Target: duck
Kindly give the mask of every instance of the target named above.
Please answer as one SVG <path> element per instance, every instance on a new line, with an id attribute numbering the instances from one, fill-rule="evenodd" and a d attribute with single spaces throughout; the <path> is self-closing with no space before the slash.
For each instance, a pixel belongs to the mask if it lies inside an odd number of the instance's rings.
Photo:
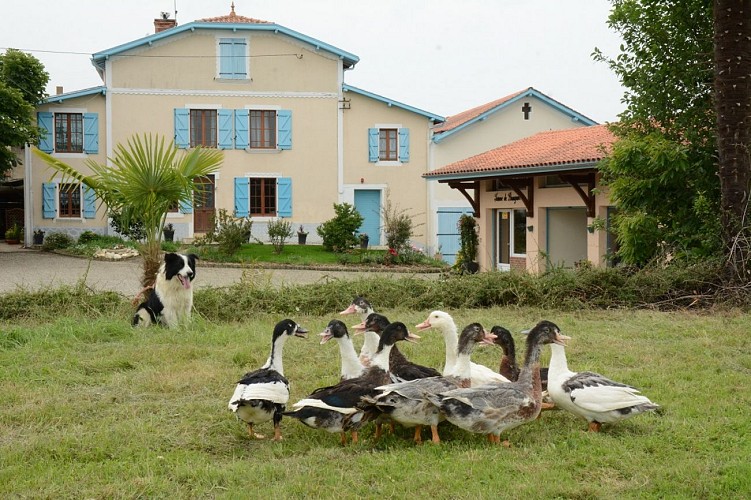
<path id="1" fill-rule="evenodd" d="M 440 376 L 442 374 L 433 368 L 417 364 L 407 359 L 396 345 L 391 350 L 389 364 L 389 369 L 395 381 L 405 381 L 423 378 Z M 380 336 L 383 331 L 390 323 L 387 317 L 381 314 L 375 312 L 368 315 L 364 323 L 365 332 L 373 332 Z"/>
<path id="2" fill-rule="evenodd" d="M 527 335 L 525 361 L 517 382 L 501 383 L 493 383 L 477 387 L 461 388 L 427 396 L 430 401 L 438 407 L 448 421 L 460 428 L 473 433 L 486 434 L 491 442 L 501 444 L 500 434 L 537 418 L 541 410 L 542 396 L 539 368 L 539 361 L 542 345 L 550 343 L 563 343 L 566 338 L 554 323 L 545 320 L 538 323 Z M 502 444 L 508 447 L 509 443 L 507 439 Z"/>
<path id="3" fill-rule="evenodd" d="M 457 331 L 457 327 L 451 315 L 443 311 L 436 310 L 431 312 L 428 316 L 426 320 L 416 326 L 417 329 L 421 331 L 434 328 L 441 332 L 444 338 L 446 349 L 445 362 L 442 374 L 445 375 L 451 374 L 457 359 L 457 346 L 458 340 Z M 478 386 L 490 383 L 507 383 L 511 381 L 502 375 L 483 365 L 477 363 L 471 362 L 471 386 Z"/>
<path id="4" fill-rule="evenodd" d="M 254 425 L 262 423 L 273 419 L 274 431 L 274 441 L 282 441 L 281 428 L 281 422 L 283 413 L 290 395 L 289 382 L 284 375 L 282 355 L 284 345 L 288 337 L 292 336 L 306 338 L 308 331 L 291 319 L 286 319 L 277 323 L 273 329 L 270 355 L 264 365 L 257 370 L 246 373 L 237 383 L 235 390 L 229 401 L 228 407 L 236 416 L 240 420 L 247 424 L 249 436 L 253 439 L 264 439 L 265 435 L 254 433 Z"/>
<path id="5" fill-rule="evenodd" d="M 502 348 L 503 353 L 500 364 L 499 373 L 510 381 L 517 381 L 520 371 L 516 363 L 515 344 L 511 332 L 503 326 L 496 325 L 492 327 L 490 332 L 495 336 L 494 343 Z"/>
<path id="6" fill-rule="evenodd" d="M 347 432 L 351 432 L 351 443 L 358 443 L 358 431 L 364 423 L 375 417 L 357 406 L 363 396 L 371 396 L 375 394 L 375 388 L 390 382 L 389 365 L 390 352 L 395 343 L 402 340 L 413 342 L 420 338 L 417 335 L 410 333 L 404 323 L 396 322 L 390 324 L 382 333 L 377 351 L 373 357 L 371 366 L 359 377 L 339 382 L 335 385 L 317 389 L 307 397 L 295 403 L 292 411 L 284 412 L 285 416 L 295 418 L 308 427 L 324 430 L 333 433 L 340 433 L 342 446 L 347 444 Z"/>
<path id="7" fill-rule="evenodd" d="M 457 350 L 457 360 L 451 374 L 424 378 L 387 385 L 376 388 L 380 393 L 373 397 L 365 397 L 362 402 L 366 405 L 371 405 L 405 427 L 415 427 L 413 440 L 417 445 L 422 443 L 422 427 L 429 426 L 431 430 L 431 443 L 440 444 L 438 425 L 444 418 L 438 407 L 428 400 L 427 395 L 464 387 L 470 387 L 470 356 L 476 344 L 492 344 L 496 336 L 486 330 L 478 323 L 473 323 L 464 328 L 459 338 Z"/>
<path id="8" fill-rule="evenodd" d="M 359 358 L 362 365 L 366 368 L 370 366 L 371 360 L 378 348 L 379 344 L 379 336 L 374 332 L 365 332 L 365 322 L 368 316 L 375 312 L 369 301 L 361 296 L 356 296 L 347 308 L 339 313 L 342 315 L 358 314 L 361 320 L 360 324 L 352 326 L 355 335 L 364 334 L 364 342 L 360 351 Z"/>
<path id="9" fill-rule="evenodd" d="M 321 338 L 320 344 L 322 345 L 334 338 L 339 346 L 341 362 L 341 366 L 340 381 L 355 378 L 362 375 L 364 368 L 358 357 L 346 326 L 342 321 L 335 319 L 331 319 L 324 331 L 319 334 Z"/>
<path id="10" fill-rule="evenodd" d="M 600 374 L 592 372 L 573 372 L 568 369 L 565 348 L 561 345 L 551 344 L 551 357 L 549 369 L 548 391 L 554 403 L 559 407 L 587 420 L 589 432 L 600 432 L 603 423 L 615 423 L 649 411 L 659 410 L 660 406 L 641 394 L 635 387 L 614 381 Z"/>

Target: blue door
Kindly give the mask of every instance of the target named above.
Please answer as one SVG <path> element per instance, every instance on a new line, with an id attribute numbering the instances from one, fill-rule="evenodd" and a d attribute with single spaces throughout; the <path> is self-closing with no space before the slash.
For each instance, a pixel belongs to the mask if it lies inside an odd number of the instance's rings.
<path id="1" fill-rule="evenodd" d="M 369 237 L 369 245 L 373 246 L 381 244 L 380 239 L 381 190 L 355 190 L 354 195 L 354 206 L 364 219 L 363 223 L 359 229 L 359 233 L 366 233 Z"/>
<path id="2" fill-rule="evenodd" d="M 470 214 L 474 213 L 470 207 L 439 207 L 437 211 L 438 225 L 437 240 L 441 250 L 443 260 L 452 265 L 455 263 L 457 254 L 460 248 L 460 239 L 459 230 L 457 226 L 460 216 L 466 213 Z"/>

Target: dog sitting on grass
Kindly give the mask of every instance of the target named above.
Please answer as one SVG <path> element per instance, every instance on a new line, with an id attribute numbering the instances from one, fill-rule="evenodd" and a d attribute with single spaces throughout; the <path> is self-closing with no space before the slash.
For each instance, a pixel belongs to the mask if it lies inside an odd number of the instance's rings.
<path id="1" fill-rule="evenodd" d="M 198 257 L 194 254 L 166 253 L 156 277 L 156 281 L 152 291 L 146 300 L 139 305 L 132 320 L 132 326 L 149 326 L 153 324 L 159 324 L 171 328 L 190 322 L 193 303 L 193 292 L 192 283 L 196 274 L 195 264 Z"/>

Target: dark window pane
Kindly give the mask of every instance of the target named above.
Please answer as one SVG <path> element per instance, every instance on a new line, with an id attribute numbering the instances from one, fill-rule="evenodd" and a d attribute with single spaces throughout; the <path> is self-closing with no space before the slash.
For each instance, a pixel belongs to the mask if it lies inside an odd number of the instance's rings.
<path id="1" fill-rule="evenodd" d="M 514 218 L 513 223 L 514 223 L 513 252 L 515 254 L 526 254 L 526 210 L 520 209 L 516 209 L 513 214 Z"/>

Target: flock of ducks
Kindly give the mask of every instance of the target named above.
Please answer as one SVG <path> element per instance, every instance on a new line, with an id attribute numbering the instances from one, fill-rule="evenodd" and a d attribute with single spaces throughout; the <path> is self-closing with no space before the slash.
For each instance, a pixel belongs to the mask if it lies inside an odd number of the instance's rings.
<path id="1" fill-rule="evenodd" d="M 393 430 L 394 422 L 414 430 L 414 443 L 422 443 L 422 428 L 430 428 L 432 443 L 440 443 L 439 424 L 445 420 L 470 433 L 486 435 L 489 442 L 510 445 L 499 437 L 504 432 L 537 419 L 541 410 L 557 406 L 587 420 L 589 431 L 598 432 L 603 423 L 613 423 L 659 407 L 633 387 L 592 372 L 573 372 L 568 369 L 564 346 L 569 337 L 562 334 L 558 326 L 544 319 L 526 333 L 526 345 L 522 367 L 517 366 L 514 342 L 510 332 L 501 326 L 495 326 L 489 331 L 478 323 L 470 323 L 459 333 L 453 318 L 444 311 L 434 311 L 415 328 L 420 331 L 434 329 L 442 334 L 447 348 L 443 372 L 411 362 L 395 346 L 399 341 L 416 342 L 420 337 L 410 332 L 403 322 L 393 322 L 375 312 L 367 300 L 358 296 L 340 315 L 358 314 L 362 322 L 353 326 L 354 333 L 365 335 L 359 355 L 355 349 L 346 325 L 334 318 L 320 335 L 322 344 L 332 340 L 338 343 L 341 361 L 340 381 L 334 385 L 318 388 L 286 410 L 290 394 L 282 363 L 284 342 L 291 336 L 305 337 L 308 331 L 290 319 L 281 320 L 273 330 L 270 356 L 260 369 L 248 373 L 238 382 L 228 407 L 246 424 L 251 438 L 264 438 L 254 431 L 254 426 L 272 420 L 275 440 L 283 439 L 280 426 L 283 416 L 291 417 L 312 428 L 340 434 L 341 444 L 358 441 L 358 432 L 367 422 L 375 422 L 375 438 L 381 437 L 383 423 L 388 423 Z M 503 355 L 498 372 L 470 360 L 476 345 L 500 345 Z M 543 347 L 548 344 L 552 347 L 549 368 L 541 368 L 539 361 Z"/>

